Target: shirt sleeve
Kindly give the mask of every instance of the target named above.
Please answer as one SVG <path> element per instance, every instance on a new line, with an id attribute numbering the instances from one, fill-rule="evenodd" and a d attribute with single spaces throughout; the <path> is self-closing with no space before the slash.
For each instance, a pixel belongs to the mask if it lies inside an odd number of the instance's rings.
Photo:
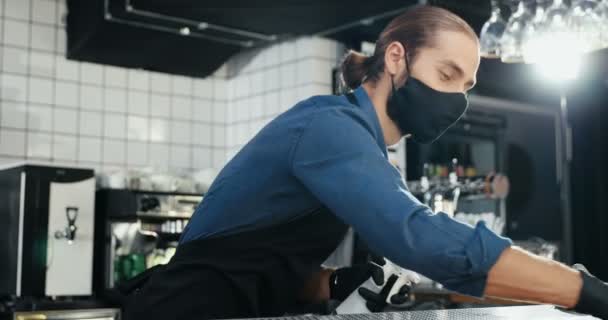
<path id="1" fill-rule="evenodd" d="M 399 172 L 389 163 L 375 140 L 370 127 L 356 111 L 333 109 L 326 112 L 318 112 L 301 133 L 292 150 L 291 157 L 292 172 L 303 185 L 338 217 L 353 227 L 371 249 L 403 267 L 412 270 L 441 283 L 448 289 L 475 296 L 483 296 L 488 272 L 503 251 L 511 245 L 511 241 L 495 234 L 480 222 L 475 228 L 456 221 L 444 213 L 434 214 L 429 208 L 418 201 L 408 190 Z"/>

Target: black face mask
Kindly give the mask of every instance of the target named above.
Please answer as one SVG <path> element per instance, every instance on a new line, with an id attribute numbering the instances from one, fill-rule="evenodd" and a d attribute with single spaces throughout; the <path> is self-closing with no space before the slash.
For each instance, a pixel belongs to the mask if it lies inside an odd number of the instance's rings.
<path id="1" fill-rule="evenodd" d="M 466 95 L 462 93 L 448 93 L 435 90 L 410 75 L 409 68 L 409 63 L 406 56 L 406 60 L 408 71 L 408 77 L 404 86 L 396 90 L 392 79 L 392 93 L 387 103 L 387 114 L 398 126 L 402 135 L 411 134 L 414 141 L 423 144 L 429 144 L 436 140 L 463 115 L 468 106 L 468 101 Z"/>

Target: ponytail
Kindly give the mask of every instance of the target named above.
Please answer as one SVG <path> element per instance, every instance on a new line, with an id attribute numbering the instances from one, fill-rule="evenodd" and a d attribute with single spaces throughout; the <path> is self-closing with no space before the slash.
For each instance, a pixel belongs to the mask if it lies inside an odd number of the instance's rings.
<path id="1" fill-rule="evenodd" d="M 354 89 L 360 86 L 365 79 L 369 70 L 369 57 L 350 49 L 344 58 L 341 65 L 341 71 L 344 82 L 349 89 Z"/>

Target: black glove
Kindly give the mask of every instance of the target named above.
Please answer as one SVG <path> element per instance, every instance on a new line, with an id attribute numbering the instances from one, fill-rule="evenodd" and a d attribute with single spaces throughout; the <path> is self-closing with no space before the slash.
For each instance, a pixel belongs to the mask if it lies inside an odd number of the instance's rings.
<path id="1" fill-rule="evenodd" d="M 383 257 L 372 256 L 371 261 L 367 263 L 339 269 L 335 271 L 330 277 L 330 298 L 336 300 L 343 301 L 355 290 L 371 277 L 376 285 L 383 286 L 380 292 L 376 293 L 366 288 L 359 288 L 358 292 L 366 301 L 366 305 L 369 310 L 373 312 L 380 312 L 387 306 L 386 299 L 398 277 L 394 275 L 389 278 L 385 285 L 384 280 L 384 273 L 382 267 L 386 262 Z M 400 290 L 398 294 L 393 295 L 390 300 L 391 304 L 400 305 L 408 301 L 409 296 L 410 286 L 404 285 Z"/>
<path id="2" fill-rule="evenodd" d="M 575 264 L 573 267 L 581 273 L 583 284 L 578 303 L 574 308 L 576 312 L 588 314 L 597 317 L 601 319 L 608 320 L 608 283 L 604 282 L 590 274 L 585 267 L 579 264 Z"/>
<path id="3" fill-rule="evenodd" d="M 387 297 L 398 278 L 396 275 L 391 275 L 384 286 L 380 292 L 376 293 L 368 289 L 363 287 L 358 289 L 358 293 L 367 301 L 366 304 L 367 308 L 372 312 L 382 312 L 387 306 Z M 409 301 L 410 286 L 404 285 L 399 289 L 398 293 L 391 296 L 390 301 L 391 305 L 402 305 Z"/>
<path id="4" fill-rule="evenodd" d="M 376 283 L 382 284 L 384 281 L 384 276 L 381 267 L 379 267 L 373 263 L 363 263 L 365 264 L 360 264 L 350 267 L 340 268 L 333 272 L 329 279 L 330 299 L 335 300 L 343 301 L 364 282 L 372 276 Z"/>

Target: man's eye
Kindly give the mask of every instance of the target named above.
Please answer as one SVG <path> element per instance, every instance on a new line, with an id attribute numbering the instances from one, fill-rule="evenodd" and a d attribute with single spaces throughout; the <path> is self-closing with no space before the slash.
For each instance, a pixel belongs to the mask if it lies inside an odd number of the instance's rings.
<path id="1" fill-rule="evenodd" d="M 449 81 L 451 79 L 449 75 L 445 73 L 441 72 L 440 73 L 440 77 L 442 81 Z"/>

